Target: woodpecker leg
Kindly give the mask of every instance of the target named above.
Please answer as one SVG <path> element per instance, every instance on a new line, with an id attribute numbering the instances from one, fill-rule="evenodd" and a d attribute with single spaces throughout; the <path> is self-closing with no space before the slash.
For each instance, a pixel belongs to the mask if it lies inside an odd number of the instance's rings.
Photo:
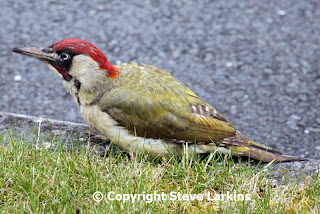
<path id="1" fill-rule="evenodd" d="M 85 135 L 85 137 L 90 139 L 90 142 L 97 144 L 98 144 L 110 143 L 110 141 L 104 136 L 100 134 L 94 130 L 90 128 L 85 129 L 82 133 L 84 137 Z"/>

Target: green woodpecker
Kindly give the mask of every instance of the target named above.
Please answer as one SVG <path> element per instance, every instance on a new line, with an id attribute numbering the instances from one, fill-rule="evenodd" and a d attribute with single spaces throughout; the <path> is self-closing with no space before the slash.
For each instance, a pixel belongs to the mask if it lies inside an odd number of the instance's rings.
<path id="1" fill-rule="evenodd" d="M 173 150 L 183 156 L 186 152 L 190 155 L 196 153 L 209 153 L 213 151 L 240 156 L 246 156 L 266 162 L 273 161 L 291 161 L 303 159 L 283 155 L 279 152 L 256 143 L 236 130 L 233 125 L 214 108 L 196 95 L 184 85 L 178 81 L 167 71 L 154 66 L 134 63 L 127 63 L 115 66 L 110 63 L 98 48 L 85 40 L 77 39 L 66 39 L 57 42 L 46 48 L 27 47 L 19 49 L 15 47 L 12 51 L 36 58 L 42 61 L 59 77 L 63 80 L 63 85 L 74 98 L 85 121 L 94 129 L 108 138 L 124 150 L 136 152 L 146 151 L 155 156 L 168 156 Z"/>

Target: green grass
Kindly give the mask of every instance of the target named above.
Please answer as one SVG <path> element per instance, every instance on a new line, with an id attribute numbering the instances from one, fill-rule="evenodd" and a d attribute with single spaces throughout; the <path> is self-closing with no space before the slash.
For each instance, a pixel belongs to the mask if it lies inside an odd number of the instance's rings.
<path id="1" fill-rule="evenodd" d="M 195 158 L 191 159 L 174 157 L 168 160 L 154 160 L 146 155 L 141 154 L 136 156 L 111 155 L 107 157 L 94 156 L 91 146 L 86 149 L 65 151 L 62 146 L 45 149 L 40 140 L 38 147 L 30 146 L 30 142 L 24 138 L 13 139 L 0 135 L 1 152 L 0 157 L 0 213 L 77 213 L 118 213 L 200 213 L 204 212 L 233 213 L 320 213 L 320 175 L 315 175 L 313 179 L 309 177 L 299 180 L 282 185 L 277 184 L 268 179 L 270 173 L 263 169 L 258 169 L 245 163 L 235 164 L 231 158 L 214 154 L 205 158 Z M 210 194 L 211 199 L 218 195 L 228 192 L 238 194 L 250 194 L 251 200 L 230 201 L 224 200 L 217 201 L 208 199 L 200 200 L 168 200 L 154 201 L 150 203 L 146 200 L 140 200 L 133 203 L 107 199 L 107 194 L 112 191 L 116 194 L 140 194 L 165 193 L 178 192 L 182 194 L 201 194 L 206 196 Z M 93 198 L 93 194 L 98 191 L 104 194 L 102 201 L 96 202 Z"/>

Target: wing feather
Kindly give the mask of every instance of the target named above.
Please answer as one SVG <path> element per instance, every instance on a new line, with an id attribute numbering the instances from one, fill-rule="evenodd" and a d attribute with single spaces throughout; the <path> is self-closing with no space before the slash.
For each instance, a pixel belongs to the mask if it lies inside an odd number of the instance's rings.
<path id="1" fill-rule="evenodd" d="M 181 83 L 174 79 L 172 75 L 164 70 L 153 66 L 133 64 L 125 64 L 120 66 L 120 74 L 116 80 L 114 89 L 112 89 L 101 98 L 99 104 L 102 111 L 106 112 L 116 120 L 120 125 L 125 127 L 129 130 L 134 131 L 138 136 L 142 137 L 168 139 L 177 139 L 185 141 L 210 142 L 214 141 L 219 142 L 224 138 L 233 136 L 236 132 L 232 124 L 210 105 L 198 97 L 189 89 Z"/>

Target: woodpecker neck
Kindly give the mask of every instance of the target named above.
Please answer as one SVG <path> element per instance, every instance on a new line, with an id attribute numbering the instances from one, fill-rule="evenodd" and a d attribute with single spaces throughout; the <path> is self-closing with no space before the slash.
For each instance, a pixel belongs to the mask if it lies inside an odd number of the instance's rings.
<path id="1" fill-rule="evenodd" d="M 99 64 L 89 56 L 85 55 L 77 55 L 73 57 L 72 64 L 69 73 L 73 78 L 69 81 L 62 81 L 65 87 L 74 98 L 78 104 L 80 108 L 81 105 L 91 104 L 99 99 L 100 95 L 104 93 L 112 82 L 118 80 L 113 80 L 104 70 L 100 68 Z M 112 66 L 117 69 L 119 68 Z"/>
<path id="2" fill-rule="evenodd" d="M 85 55 L 76 55 L 73 59 L 72 65 L 69 71 L 70 76 L 71 75 L 75 78 L 80 82 L 82 87 L 87 91 L 93 91 L 98 89 L 108 76 L 107 74 L 96 61 L 89 56 Z M 110 67 L 107 68 L 112 69 L 113 66 L 110 64 L 112 67 L 108 66 Z"/>
<path id="3" fill-rule="evenodd" d="M 100 69 L 108 71 L 107 72 L 107 73 L 111 78 L 116 79 L 119 73 L 119 69 L 111 64 L 106 58 L 103 54 L 102 56 L 104 57 L 103 62 L 104 63 L 100 63 L 100 60 L 94 59 L 98 62 Z"/>

